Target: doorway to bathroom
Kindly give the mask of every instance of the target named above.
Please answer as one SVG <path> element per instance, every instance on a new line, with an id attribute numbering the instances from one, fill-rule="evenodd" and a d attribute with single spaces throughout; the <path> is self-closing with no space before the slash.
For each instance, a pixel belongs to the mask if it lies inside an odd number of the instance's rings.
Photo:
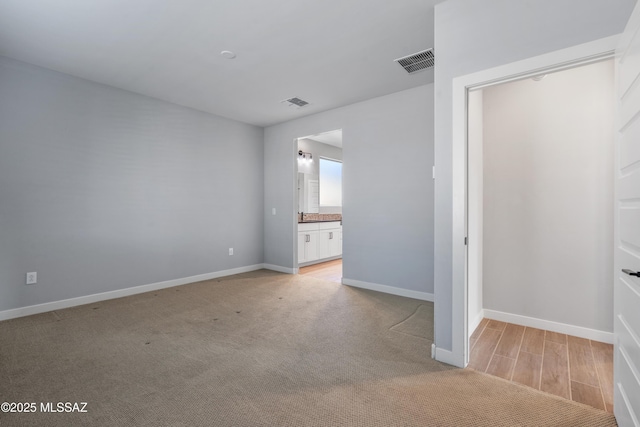
<path id="1" fill-rule="evenodd" d="M 340 283 L 342 279 L 342 165 L 342 129 L 302 137 L 297 139 L 297 171 L 296 175 L 297 191 L 297 264 L 300 274 L 309 275 Z"/>

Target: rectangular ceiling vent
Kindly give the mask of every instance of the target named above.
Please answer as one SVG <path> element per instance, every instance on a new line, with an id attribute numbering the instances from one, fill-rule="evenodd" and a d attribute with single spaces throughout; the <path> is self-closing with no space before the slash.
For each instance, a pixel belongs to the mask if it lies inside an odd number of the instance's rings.
<path id="1" fill-rule="evenodd" d="M 286 103 L 290 106 L 294 106 L 299 107 L 297 108 L 303 107 L 309 104 L 308 102 L 301 99 L 297 97 L 292 97 L 281 102 Z"/>
<path id="2" fill-rule="evenodd" d="M 411 74 L 434 67 L 435 59 L 433 49 L 429 49 L 400 58 L 393 60 L 398 63 L 410 74 Z"/>

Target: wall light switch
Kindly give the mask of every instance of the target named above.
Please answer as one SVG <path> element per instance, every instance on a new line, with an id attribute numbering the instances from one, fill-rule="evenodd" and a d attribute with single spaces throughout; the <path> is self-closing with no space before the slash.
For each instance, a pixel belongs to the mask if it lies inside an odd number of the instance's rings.
<path id="1" fill-rule="evenodd" d="M 276 215 L 276 208 L 272 208 L 272 215 Z"/>
<path id="2" fill-rule="evenodd" d="M 30 272 L 26 274 L 26 283 L 27 285 L 32 284 L 36 284 L 37 282 L 37 272 Z"/>
<path id="3" fill-rule="evenodd" d="M 234 254 L 234 250 L 233 248 L 229 248 L 229 254 L 230 256 Z"/>

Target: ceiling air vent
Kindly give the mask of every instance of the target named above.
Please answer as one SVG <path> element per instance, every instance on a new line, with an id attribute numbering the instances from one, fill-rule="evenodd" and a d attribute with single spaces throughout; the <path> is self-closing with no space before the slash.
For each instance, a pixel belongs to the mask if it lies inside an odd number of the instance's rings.
<path id="1" fill-rule="evenodd" d="M 297 108 L 303 107 L 309 104 L 308 102 L 301 99 L 297 97 L 292 97 L 281 102 L 286 103 L 290 106 L 294 106 L 299 107 Z"/>
<path id="2" fill-rule="evenodd" d="M 433 49 L 429 49 L 400 58 L 393 60 L 398 63 L 410 74 L 430 68 L 434 67 L 435 59 Z"/>

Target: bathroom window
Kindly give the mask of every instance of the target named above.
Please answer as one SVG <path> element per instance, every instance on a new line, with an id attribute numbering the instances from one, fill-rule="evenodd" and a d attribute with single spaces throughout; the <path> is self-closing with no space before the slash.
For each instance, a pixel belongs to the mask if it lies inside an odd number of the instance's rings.
<path id="1" fill-rule="evenodd" d="M 342 206 L 342 162 L 323 158 L 319 158 L 319 196 L 320 206 Z"/>

